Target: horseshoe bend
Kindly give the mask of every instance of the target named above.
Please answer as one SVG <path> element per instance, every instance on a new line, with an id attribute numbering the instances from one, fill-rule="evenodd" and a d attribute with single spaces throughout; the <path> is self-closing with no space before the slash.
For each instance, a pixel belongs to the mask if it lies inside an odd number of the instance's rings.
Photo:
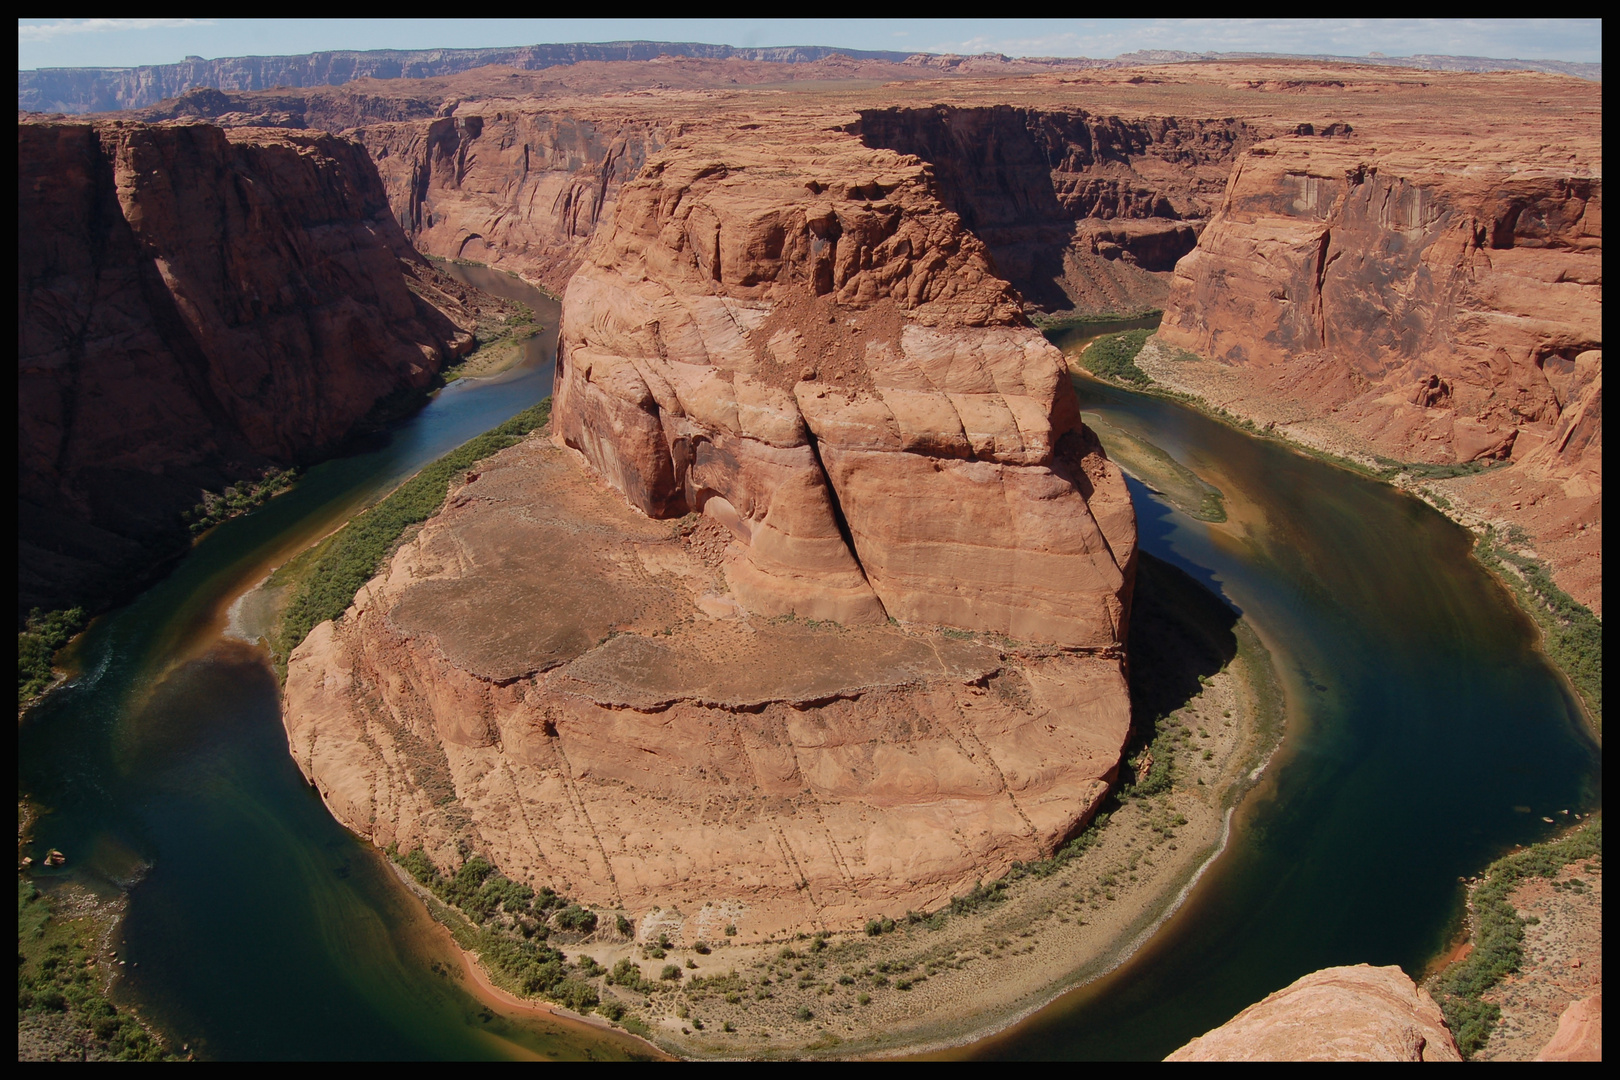
<path id="1" fill-rule="evenodd" d="M 120 603 L 197 545 L 243 580 L 184 578 L 241 640 L 195 647 L 197 613 L 119 615 L 181 658 L 123 665 L 65 652 L 90 678 L 34 673 L 53 718 L 169 664 L 116 708 L 165 733 L 203 667 L 235 685 L 216 715 L 264 715 L 286 784 L 341 844 L 369 843 L 382 889 L 408 901 L 434 978 L 489 1005 L 539 998 L 688 1056 L 855 1056 L 958 1045 L 1033 1017 L 984 1053 L 1136 1054 L 1213 1056 L 1330 1054 L 1374 1031 L 1372 1056 L 1480 1055 L 1495 1022 L 1461 966 L 1421 979 L 1466 878 L 1514 844 L 1598 851 L 1601 723 L 1601 83 L 1535 71 L 1440 71 L 1309 58 L 1075 61 L 619 44 L 492 53 L 330 54 L 34 75 L 29 106 L 138 105 L 116 115 L 19 115 L 19 628 Z M 308 495 L 272 543 L 217 523 Z M 1070 1005 L 1119 1037 L 1055 1031 L 1053 1012 Z M 1371 930 L 1359 922 L 1393 897 L 1416 914 Z"/>

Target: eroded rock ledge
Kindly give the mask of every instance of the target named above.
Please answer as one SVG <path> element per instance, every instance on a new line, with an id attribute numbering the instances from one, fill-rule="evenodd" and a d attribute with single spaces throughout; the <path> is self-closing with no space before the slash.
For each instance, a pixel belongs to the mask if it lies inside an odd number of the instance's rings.
<path id="1" fill-rule="evenodd" d="M 1397 967 L 1373 967 L 1365 964 L 1324 969 L 1305 976 L 1247 1009 L 1223 1025 L 1187 1043 L 1165 1059 L 1171 1061 L 1458 1061 L 1462 1059 L 1437 1003 Z"/>

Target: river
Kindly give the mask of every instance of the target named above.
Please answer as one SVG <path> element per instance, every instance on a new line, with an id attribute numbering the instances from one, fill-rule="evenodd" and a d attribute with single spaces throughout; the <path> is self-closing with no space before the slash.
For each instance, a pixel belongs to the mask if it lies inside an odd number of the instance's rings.
<path id="1" fill-rule="evenodd" d="M 1242 805 L 1229 848 L 1174 918 L 1126 966 L 964 1054 L 985 1058 L 1156 1058 L 1309 970 L 1336 963 L 1397 963 L 1415 972 L 1442 948 L 1460 913 L 1459 881 L 1508 847 L 1547 836 L 1541 816 L 1593 808 L 1601 799 L 1601 755 L 1510 597 L 1468 556 L 1469 536 L 1423 505 L 1386 487 L 1231 430 L 1177 404 L 1084 381 L 1084 409 L 1162 450 L 1223 494 L 1226 521 L 1212 524 L 1185 516 L 1132 480 L 1144 549 L 1185 568 L 1243 612 L 1273 652 L 1289 698 L 1289 731 L 1264 783 Z M 261 651 L 225 633 L 230 604 L 271 570 L 428 461 L 550 394 L 558 304 L 494 270 L 449 266 L 462 279 L 530 304 L 546 328 L 522 364 L 494 378 L 456 381 L 380 446 L 312 468 L 291 492 L 210 532 L 170 576 L 127 607 L 97 621 L 67 657 L 80 674 L 36 709 L 19 728 L 19 787 L 46 811 L 35 829 L 36 847 L 67 851 L 68 866 L 37 876 L 130 892 L 120 956 L 131 963 L 115 992 L 203 1056 L 222 1059 L 617 1058 L 636 1050 L 616 1034 L 484 1005 L 461 987 L 455 950 L 374 851 L 338 826 L 287 756 L 274 678 Z"/>

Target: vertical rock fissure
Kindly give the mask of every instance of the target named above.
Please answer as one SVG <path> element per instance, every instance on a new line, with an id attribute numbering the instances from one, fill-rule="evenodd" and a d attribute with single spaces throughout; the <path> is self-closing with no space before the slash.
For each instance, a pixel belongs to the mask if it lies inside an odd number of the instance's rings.
<path id="1" fill-rule="evenodd" d="M 841 503 L 840 496 L 821 455 L 817 438 L 806 425 L 807 440 L 817 467 L 826 483 L 834 521 L 864 580 L 871 586 L 871 579 L 866 570 Z M 887 610 L 874 585 L 873 594 L 887 618 Z"/>

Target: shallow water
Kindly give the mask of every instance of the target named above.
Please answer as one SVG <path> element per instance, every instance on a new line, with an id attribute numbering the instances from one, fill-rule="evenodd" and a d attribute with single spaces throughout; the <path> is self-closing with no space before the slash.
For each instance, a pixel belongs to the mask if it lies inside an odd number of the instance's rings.
<path id="1" fill-rule="evenodd" d="M 966 1056 L 999 1059 L 1155 1059 L 1313 969 L 1342 964 L 1397 964 L 1415 975 L 1443 948 L 1461 913 L 1461 876 L 1472 874 L 1512 845 L 1543 839 L 1553 830 L 1540 817 L 1596 808 L 1601 802 L 1601 757 L 1564 685 L 1536 647 L 1533 628 L 1503 589 L 1470 556 L 1470 534 L 1421 503 L 1388 487 L 1235 431 L 1177 404 L 1083 379 L 1078 382 L 1084 412 L 1157 445 L 1223 493 L 1229 519 L 1216 525 L 1192 519 L 1130 479 L 1144 549 L 1182 567 L 1217 590 L 1249 620 L 1273 654 L 1289 702 L 1287 735 L 1262 784 L 1239 809 L 1229 847 L 1178 912 L 1137 956 L 1110 976 L 1063 997 L 1015 1028 L 963 1051 Z"/>
<path id="2" fill-rule="evenodd" d="M 1601 798 L 1601 757 L 1511 599 L 1468 557 L 1468 535 L 1418 502 L 1364 479 L 1235 432 L 1175 404 L 1086 382 L 1081 387 L 1086 409 L 1159 448 L 1222 492 L 1227 521 L 1211 525 L 1174 512 L 1133 481 L 1144 548 L 1188 570 L 1243 611 L 1274 653 L 1290 699 L 1290 730 L 1265 782 L 1241 808 L 1230 849 L 1144 951 L 1109 978 L 1070 994 L 1015 1029 L 963 1052 L 989 1058 L 1156 1058 L 1309 970 L 1336 963 L 1396 963 L 1415 971 L 1441 948 L 1460 909 L 1459 875 L 1472 873 L 1507 846 L 1545 836 L 1541 814 L 1593 807 Z M 211 532 L 169 578 L 93 627 L 74 650 L 81 677 L 40 706 L 19 729 L 19 788 L 48 810 L 36 829 L 37 847 L 60 847 L 71 860 L 59 875 L 131 888 L 122 956 L 134 963 L 118 993 L 203 1055 L 228 1059 L 618 1057 L 630 1048 L 617 1036 L 484 1007 L 447 974 L 458 964 L 444 937 L 371 849 L 338 826 L 288 758 L 273 679 L 260 652 L 225 633 L 229 605 L 270 570 L 423 464 L 549 394 L 557 303 L 526 293 L 546 327 L 547 350 L 504 375 L 456 382 L 380 448 L 312 468 L 292 492 Z M 490 271 L 489 283 L 516 291 L 514 280 Z"/>

